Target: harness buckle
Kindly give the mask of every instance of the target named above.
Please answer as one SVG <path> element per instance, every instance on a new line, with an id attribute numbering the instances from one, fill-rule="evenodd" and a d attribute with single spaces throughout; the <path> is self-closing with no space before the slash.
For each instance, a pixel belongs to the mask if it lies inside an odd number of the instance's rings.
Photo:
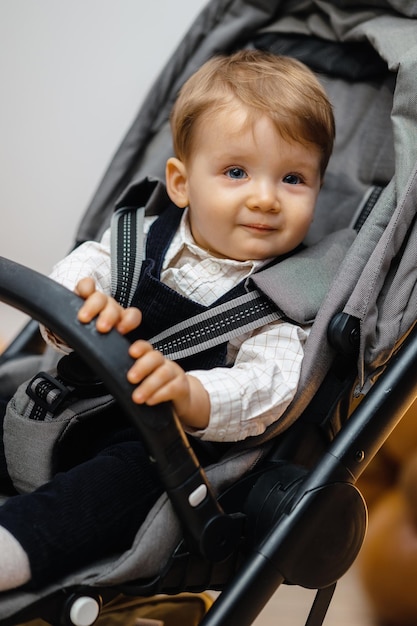
<path id="1" fill-rule="evenodd" d="M 27 395 L 32 399 L 35 404 L 46 412 L 54 414 L 66 398 L 71 393 L 72 389 L 67 387 L 57 379 L 46 372 L 39 372 L 29 383 L 26 390 Z"/>

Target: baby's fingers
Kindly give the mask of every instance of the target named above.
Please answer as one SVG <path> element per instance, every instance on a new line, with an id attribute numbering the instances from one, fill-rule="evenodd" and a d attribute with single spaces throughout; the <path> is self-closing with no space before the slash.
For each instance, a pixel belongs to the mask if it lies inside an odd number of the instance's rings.
<path id="1" fill-rule="evenodd" d="M 176 382 L 178 375 L 182 370 L 174 363 L 165 358 L 162 354 L 157 351 L 153 350 L 151 346 L 145 342 L 135 342 L 135 348 L 130 351 L 132 357 L 132 351 L 135 356 L 140 354 L 140 357 L 128 372 L 128 380 L 134 384 L 138 384 L 132 394 L 133 401 L 140 404 L 144 403 L 153 404 L 173 399 L 174 395 L 178 392 Z"/>
<path id="2" fill-rule="evenodd" d="M 150 343 L 140 340 L 132 344 L 129 349 L 129 355 L 136 359 L 136 360 L 128 372 L 127 377 L 130 383 L 137 384 L 141 383 L 144 379 L 151 375 L 155 370 L 163 365 L 165 360 L 162 354 L 152 348 Z M 135 396 L 139 397 L 139 392 Z"/>
<path id="3" fill-rule="evenodd" d="M 80 322 L 84 323 L 88 323 L 94 319 L 98 315 L 106 308 L 108 299 L 106 295 L 98 291 L 94 291 L 92 294 L 87 296 L 85 301 L 79 310 L 78 314 L 78 318 Z M 83 297 L 84 297 L 81 292 L 78 293 Z"/>
<path id="4" fill-rule="evenodd" d="M 123 310 L 121 316 L 121 320 L 117 326 L 117 330 L 122 334 L 126 334 L 135 329 L 139 326 L 142 320 L 142 315 L 140 310 L 134 307 L 130 307 Z"/>
<path id="5" fill-rule="evenodd" d="M 76 294 L 80 296 L 84 299 L 86 299 L 93 294 L 96 290 L 95 282 L 93 278 L 87 277 L 80 280 L 77 284 L 74 290 Z"/>

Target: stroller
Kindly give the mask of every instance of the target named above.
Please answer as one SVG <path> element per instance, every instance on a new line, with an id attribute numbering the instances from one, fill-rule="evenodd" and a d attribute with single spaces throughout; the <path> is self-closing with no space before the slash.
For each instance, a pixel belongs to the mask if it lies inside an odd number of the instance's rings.
<path id="1" fill-rule="evenodd" d="M 131 389 L 124 374 L 130 365 L 125 338 L 114 333 L 98 337 L 92 327 L 74 324 L 79 298 L 37 273 L 2 258 L 0 265 L 0 298 L 44 323 L 65 339 L 95 369 L 142 435 L 157 462 L 167 491 L 158 501 L 141 528 L 131 549 L 117 558 L 96 563 L 38 593 L 15 591 L 0 594 L 0 621 L 6 626 L 41 617 L 52 624 L 89 625 L 95 618 L 79 617 L 73 606 L 89 599 L 98 606 L 118 593 L 135 596 L 213 589 L 222 592 L 201 623 L 207 626 L 250 625 L 282 582 L 318 590 L 306 626 L 322 625 L 338 579 L 350 568 L 359 551 L 366 531 L 366 505 L 354 484 L 414 399 L 416 388 L 417 335 L 414 329 L 417 269 L 415 263 L 417 176 L 416 105 L 417 3 L 410 0 L 375 0 L 365 3 L 313 1 L 212 0 L 204 9 L 161 74 L 110 165 L 77 233 L 77 242 L 101 237 L 119 196 L 130 183 L 146 176 L 161 178 L 166 158 L 172 153 L 167 116 L 179 87 L 210 55 L 243 47 L 256 47 L 299 58 L 319 74 L 335 108 L 337 137 L 305 257 L 291 265 L 289 280 L 302 278 L 305 264 L 311 265 L 308 248 L 320 250 L 313 259 L 319 287 L 311 310 L 316 318 L 307 342 L 298 393 L 283 417 L 262 435 L 236 445 L 232 454 L 202 472 L 169 408 L 141 409 L 130 401 Z M 27 362 L 38 371 L 43 357 L 31 324 L 4 353 L 1 367 L 10 387 L 29 377 Z M 257 287 L 275 302 L 282 276 L 268 274 Z M 202 486 L 206 495 L 200 506 L 191 506 L 189 496 Z M 57 301 L 53 317 L 43 303 Z"/>

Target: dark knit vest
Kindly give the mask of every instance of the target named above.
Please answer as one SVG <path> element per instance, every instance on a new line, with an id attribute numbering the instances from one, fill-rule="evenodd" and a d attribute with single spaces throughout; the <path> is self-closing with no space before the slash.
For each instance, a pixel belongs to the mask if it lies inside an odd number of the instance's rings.
<path id="1" fill-rule="evenodd" d="M 131 303 L 142 311 L 143 319 L 139 328 L 132 332 L 128 337 L 132 340 L 140 338 L 148 340 L 174 325 L 224 302 L 228 301 L 245 293 L 245 280 L 241 282 L 208 307 L 192 300 L 180 294 L 161 282 L 160 275 L 164 258 L 175 233 L 179 226 L 183 211 L 171 203 L 154 222 L 149 231 L 146 244 L 146 257 L 142 265 L 139 281 Z M 227 343 L 223 344 L 177 361 L 187 371 L 193 369 L 208 369 L 219 366 L 225 366 Z"/>

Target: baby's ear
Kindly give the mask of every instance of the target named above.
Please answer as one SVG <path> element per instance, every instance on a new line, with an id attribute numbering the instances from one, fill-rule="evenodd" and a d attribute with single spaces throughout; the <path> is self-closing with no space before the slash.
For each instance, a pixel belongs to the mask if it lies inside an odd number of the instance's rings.
<path id="1" fill-rule="evenodd" d="M 176 157 L 170 157 L 166 164 L 166 181 L 167 193 L 174 204 L 181 208 L 185 208 L 189 204 L 188 199 L 187 171 L 184 163 Z"/>

